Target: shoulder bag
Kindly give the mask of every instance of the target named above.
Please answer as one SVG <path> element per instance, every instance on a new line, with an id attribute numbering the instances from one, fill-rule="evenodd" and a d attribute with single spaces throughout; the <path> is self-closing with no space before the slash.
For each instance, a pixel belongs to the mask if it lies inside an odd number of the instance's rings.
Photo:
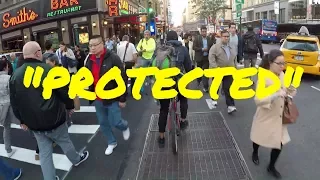
<path id="1" fill-rule="evenodd" d="M 294 103 L 292 98 L 290 97 L 286 97 L 285 100 L 284 104 L 283 119 L 283 124 L 292 124 L 296 122 L 298 117 L 299 117 L 299 112 L 297 107 L 295 103 Z"/>

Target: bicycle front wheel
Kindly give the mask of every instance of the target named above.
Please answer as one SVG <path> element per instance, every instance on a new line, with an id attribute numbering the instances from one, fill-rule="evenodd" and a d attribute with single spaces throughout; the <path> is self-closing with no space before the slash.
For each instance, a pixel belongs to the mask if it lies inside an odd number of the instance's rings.
<path id="1" fill-rule="evenodd" d="M 171 111 L 170 113 L 171 121 L 171 132 L 170 130 L 171 136 L 171 144 L 173 153 L 176 154 L 178 153 L 178 138 L 177 125 L 176 121 L 177 122 L 176 116 L 175 112 Z"/>

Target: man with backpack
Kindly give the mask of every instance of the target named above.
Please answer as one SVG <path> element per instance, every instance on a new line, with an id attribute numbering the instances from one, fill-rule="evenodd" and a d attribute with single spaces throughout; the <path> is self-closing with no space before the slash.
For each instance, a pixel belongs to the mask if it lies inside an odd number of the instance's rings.
<path id="1" fill-rule="evenodd" d="M 261 59 L 262 58 L 264 54 L 263 47 L 262 49 L 262 44 L 259 38 L 255 33 L 253 30 L 253 27 L 249 26 L 248 29 L 248 31 L 244 34 L 242 39 L 244 40 L 242 42 L 244 62 L 244 67 L 246 68 L 250 67 L 250 63 L 251 65 L 251 67 L 255 67 L 257 59 L 257 54 L 259 50 L 260 54 Z"/>
<path id="2" fill-rule="evenodd" d="M 174 31 L 169 31 L 167 35 L 167 42 L 165 46 L 160 47 L 157 49 L 155 58 L 152 62 L 152 66 L 162 69 L 173 67 L 178 67 L 182 73 L 186 73 L 192 70 L 192 63 L 188 51 L 186 47 L 182 46 L 182 43 L 178 39 L 178 34 Z M 160 112 L 158 124 L 159 128 L 159 132 L 160 134 L 158 140 L 160 147 L 164 147 L 165 141 L 164 133 L 166 128 L 167 120 L 171 99 L 160 99 Z M 188 103 L 187 98 L 178 93 L 178 98 L 180 102 L 180 106 L 181 120 L 180 125 L 181 129 L 185 129 L 188 125 L 188 121 L 186 120 L 188 107 Z M 174 88 L 178 91 L 177 86 L 177 81 L 175 86 L 170 88 L 162 88 L 162 90 L 166 90 Z M 175 76 L 176 79 L 178 80 L 179 78 Z"/>

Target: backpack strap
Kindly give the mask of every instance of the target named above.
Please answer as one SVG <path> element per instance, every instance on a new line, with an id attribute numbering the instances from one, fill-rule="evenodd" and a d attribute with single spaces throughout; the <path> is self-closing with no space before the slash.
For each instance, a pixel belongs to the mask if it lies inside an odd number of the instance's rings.
<path id="1" fill-rule="evenodd" d="M 123 64 L 125 61 L 125 60 L 127 49 L 129 45 L 129 41 L 126 45 L 126 46 L 123 59 Z"/>

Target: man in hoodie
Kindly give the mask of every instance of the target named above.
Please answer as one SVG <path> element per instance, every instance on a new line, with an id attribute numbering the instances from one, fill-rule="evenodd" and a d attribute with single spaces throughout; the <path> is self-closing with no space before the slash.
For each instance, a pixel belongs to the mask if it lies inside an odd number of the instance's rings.
<path id="1" fill-rule="evenodd" d="M 59 180 L 59 176 L 56 176 L 56 172 L 53 161 L 53 150 L 52 143 L 54 142 L 59 145 L 67 157 L 72 163 L 74 166 L 78 166 L 89 157 L 89 152 L 85 151 L 80 154 L 76 151 L 74 146 L 69 136 L 66 121 L 67 114 L 65 109 L 69 109 L 71 113 L 73 112 L 74 106 L 73 100 L 68 97 L 68 85 L 58 89 L 54 89 L 51 98 L 46 100 L 42 97 L 43 87 L 43 80 L 48 74 L 51 68 L 50 66 L 42 62 L 42 55 L 40 45 L 34 41 L 30 41 L 23 46 L 23 54 L 25 62 L 12 76 L 9 83 L 10 95 L 10 100 L 13 111 L 15 115 L 21 122 L 21 128 L 24 130 L 30 130 L 36 138 L 40 153 L 40 162 L 44 180 Z M 32 85 L 28 88 L 24 86 L 24 75 L 27 67 L 31 67 L 35 69 L 39 67 L 44 69 L 39 88 Z"/>
<path id="2" fill-rule="evenodd" d="M 173 46 L 175 49 L 178 55 L 177 60 L 177 67 L 183 70 L 186 71 L 181 73 L 186 73 L 192 70 L 192 64 L 188 51 L 186 47 L 182 46 L 182 44 L 178 39 L 178 34 L 174 31 L 169 31 L 167 35 L 167 44 Z M 171 99 L 160 99 L 160 112 L 158 124 L 159 128 L 159 134 L 158 142 L 160 146 L 160 147 L 164 147 L 165 141 L 164 133 L 166 128 L 167 120 Z M 188 103 L 187 98 L 186 98 L 179 93 L 178 96 L 180 102 L 180 106 L 181 118 L 180 127 L 181 129 L 185 129 L 188 125 L 188 121 L 186 120 L 188 108 Z M 172 89 L 170 88 L 163 88 L 163 90 Z"/>
<path id="3" fill-rule="evenodd" d="M 260 53 L 260 57 L 262 58 L 264 54 L 263 47 L 262 49 L 262 44 L 259 38 L 255 33 L 253 30 L 253 27 L 249 26 L 248 29 L 248 31 L 244 34 L 242 40 L 243 38 L 242 45 L 243 49 L 244 65 L 245 68 L 251 67 L 255 67 L 257 59 L 257 54 L 259 50 Z"/>

